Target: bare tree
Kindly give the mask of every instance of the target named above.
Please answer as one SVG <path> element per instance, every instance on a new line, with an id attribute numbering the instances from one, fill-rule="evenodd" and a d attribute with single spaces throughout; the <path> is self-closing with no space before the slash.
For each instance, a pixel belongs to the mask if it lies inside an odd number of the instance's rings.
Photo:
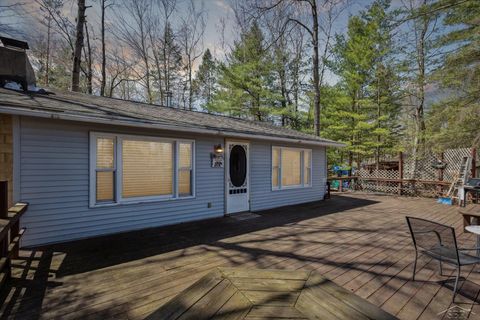
<path id="1" fill-rule="evenodd" d="M 119 12 L 120 21 L 117 22 L 118 30 L 118 36 L 120 40 L 130 47 L 134 54 L 138 55 L 143 64 L 142 73 L 138 78 L 142 80 L 142 84 L 146 90 L 148 103 L 153 103 L 153 97 L 151 85 L 151 73 L 150 68 L 149 55 L 151 48 L 148 36 L 151 31 L 151 16 L 152 0 L 125 0 L 122 6 L 124 10 L 123 14 Z M 128 12 L 128 18 L 124 16 Z M 133 71 L 139 72 L 138 68 Z"/>
<path id="2" fill-rule="evenodd" d="M 52 36 L 52 15 L 51 11 L 44 8 L 47 6 L 52 7 L 57 5 L 57 1 L 47 0 L 35 0 L 40 7 L 40 11 L 44 12 L 44 16 L 40 19 L 40 23 L 45 26 L 47 30 L 47 34 L 45 54 L 40 56 L 44 56 L 45 73 L 44 78 L 44 82 L 47 87 L 49 84 L 50 62 L 50 52 Z"/>
<path id="3" fill-rule="evenodd" d="M 72 91 L 80 91 L 80 76 L 81 62 L 82 48 L 84 44 L 84 37 L 85 13 L 86 9 L 85 0 L 78 0 L 78 10 L 76 32 L 75 45 L 73 55 L 72 77 L 71 88 Z"/>
<path id="4" fill-rule="evenodd" d="M 188 99 L 186 106 L 190 110 L 192 110 L 193 102 L 193 88 L 192 84 L 193 78 L 193 69 L 195 61 L 202 55 L 203 47 L 202 42 L 206 26 L 205 19 L 205 12 L 203 6 L 199 9 L 197 9 L 194 0 L 189 0 L 187 12 L 187 17 L 182 19 L 179 35 L 184 57 L 184 64 L 186 76 L 184 83 L 184 91 L 188 91 Z"/>
<path id="5" fill-rule="evenodd" d="M 116 89 L 120 87 L 120 92 L 119 96 L 123 99 L 130 99 L 131 95 L 130 91 L 132 87 L 139 79 L 132 76 L 133 70 L 133 63 L 129 61 L 123 49 L 116 48 L 108 57 L 110 62 L 106 69 L 106 73 L 108 74 L 108 85 L 106 88 L 106 92 L 109 97 L 113 97 Z"/>
<path id="6" fill-rule="evenodd" d="M 281 29 L 284 33 L 288 29 L 286 25 L 293 24 L 302 29 L 309 35 L 311 44 L 312 76 L 312 82 L 314 97 L 313 105 L 314 117 L 314 132 L 318 137 L 320 133 L 321 102 L 320 97 L 321 93 L 320 88 L 322 84 L 325 70 L 324 58 L 329 53 L 331 34 L 331 25 L 334 21 L 334 17 L 339 17 L 334 12 L 338 6 L 346 6 L 345 2 L 340 0 L 260 0 L 251 0 L 248 5 L 255 12 L 253 15 L 255 19 L 260 18 L 272 10 L 281 10 L 281 15 L 285 21 Z M 325 37 L 323 44 L 323 54 L 321 55 L 320 51 L 321 47 L 319 42 L 322 32 Z M 327 22 L 327 26 L 322 26 L 321 15 L 326 13 L 329 17 L 323 22 Z"/>
<path id="7" fill-rule="evenodd" d="M 86 41 L 87 45 L 84 49 L 85 60 L 87 65 L 86 75 L 87 83 L 87 93 L 92 94 L 93 92 L 93 70 L 92 66 L 93 62 L 92 57 L 92 47 L 90 41 L 90 37 L 89 32 L 88 23 L 85 23 L 85 27 Z"/>
<path id="8" fill-rule="evenodd" d="M 175 35 L 170 20 L 171 17 L 176 10 L 177 0 L 158 0 L 160 9 L 163 14 L 163 35 L 160 44 L 160 54 L 162 82 L 161 86 L 163 94 L 162 95 L 162 104 L 170 106 L 172 105 L 173 91 L 173 81 L 176 76 L 180 55 L 179 48 L 177 47 Z"/>
<path id="9" fill-rule="evenodd" d="M 109 3 L 109 0 L 100 0 L 101 10 L 101 78 L 100 91 L 100 95 L 103 96 L 105 95 L 106 77 L 106 48 L 105 39 L 106 41 L 105 34 L 105 13 L 107 8 L 112 6 L 113 4 L 114 3 Z"/>
<path id="10" fill-rule="evenodd" d="M 54 23 L 55 28 L 51 25 L 52 29 L 54 29 L 58 32 L 68 45 L 73 53 L 74 49 L 74 45 L 75 27 L 68 17 L 62 15 L 62 9 L 64 5 L 64 0 L 36 0 L 40 7 L 40 9 L 46 13 Z"/>
<path id="11" fill-rule="evenodd" d="M 222 51 L 225 51 L 226 45 L 225 35 L 226 31 L 226 25 L 227 23 L 225 17 L 220 17 L 217 24 L 216 25 L 216 29 L 220 36 L 219 45 Z"/>
<path id="12" fill-rule="evenodd" d="M 46 49 L 45 56 L 45 74 L 44 81 L 46 86 L 50 85 L 49 84 L 50 64 L 50 57 L 52 34 L 52 19 L 53 21 L 52 11 L 57 11 L 59 6 L 61 6 L 61 0 L 35 0 L 40 6 L 40 10 L 44 13 L 44 17 L 40 21 L 47 29 Z M 45 8 L 52 8 L 52 10 Z"/>

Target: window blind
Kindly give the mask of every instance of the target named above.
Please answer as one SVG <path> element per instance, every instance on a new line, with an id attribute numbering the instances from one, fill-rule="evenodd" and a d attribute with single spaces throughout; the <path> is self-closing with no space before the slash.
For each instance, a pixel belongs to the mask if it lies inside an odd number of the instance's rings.
<path id="1" fill-rule="evenodd" d="M 141 197 L 161 195 L 173 195 L 173 144 L 170 142 L 144 141 L 136 140 L 123 140 L 122 145 L 122 195 L 124 198 L 135 197 Z"/>
<path id="2" fill-rule="evenodd" d="M 96 200 L 99 202 L 110 201 L 114 201 L 114 186 L 115 164 L 115 142 L 113 138 L 97 138 L 96 143 Z"/>
<path id="3" fill-rule="evenodd" d="M 192 143 L 179 143 L 179 157 L 178 180 L 178 192 L 179 196 L 188 196 L 192 194 L 192 179 L 191 175 L 192 169 Z"/>
<path id="4" fill-rule="evenodd" d="M 307 150 L 305 150 L 304 153 L 304 184 L 306 185 L 310 185 L 311 183 L 311 151 Z"/>
<path id="5" fill-rule="evenodd" d="M 290 186 L 301 185 L 301 151 L 294 150 L 288 149 L 282 149 L 281 155 L 282 171 L 282 186 Z"/>
<path id="6" fill-rule="evenodd" d="M 275 187 L 279 187 L 279 183 L 280 165 L 280 149 L 276 148 L 273 148 L 272 151 L 272 186 Z"/>

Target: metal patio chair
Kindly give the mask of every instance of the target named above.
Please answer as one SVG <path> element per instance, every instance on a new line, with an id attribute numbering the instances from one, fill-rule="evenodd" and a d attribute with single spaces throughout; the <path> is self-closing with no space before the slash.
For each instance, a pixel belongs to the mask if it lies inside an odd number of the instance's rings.
<path id="1" fill-rule="evenodd" d="M 463 249 L 458 247 L 454 228 L 452 227 L 428 220 L 412 217 L 406 217 L 409 228 L 415 249 L 415 259 L 413 271 L 413 280 L 415 280 L 415 276 L 418 254 L 424 254 L 434 259 L 439 261 L 440 273 L 443 276 L 442 263 L 450 264 L 456 267 L 456 276 L 452 300 L 454 303 L 462 266 L 476 264 L 480 264 L 480 257 L 465 253 L 468 251 L 475 251 L 479 248 L 469 248 Z"/>

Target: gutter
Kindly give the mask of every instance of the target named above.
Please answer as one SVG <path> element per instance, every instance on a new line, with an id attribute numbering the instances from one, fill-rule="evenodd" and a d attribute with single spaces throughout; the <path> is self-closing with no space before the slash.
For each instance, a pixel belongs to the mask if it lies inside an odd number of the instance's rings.
<path id="1" fill-rule="evenodd" d="M 345 144 L 337 142 L 305 140 L 306 139 L 285 138 L 266 135 L 232 132 L 210 129 L 193 128 L 160 124 L 149 123 L 143 122 L 133 123 L 130 121 L 115 119 L 103 119 L 90 117 L 79 115 L 55 114 L 51 114 L 40 112 L 20 110 L 10 107 L 0 106 L 0 112 L 13 115 L 28 116 L 60 120 L 77 121 L 90 123 L 109 124 L 131 127 L 137 127 L 152 129 L 182 132 L 187 133 L 194 133 L 212 135 L 224 137 L 264 140 L 277 141 L 282 141 L 286 142 L 329 147 L 345 147 Z"/>

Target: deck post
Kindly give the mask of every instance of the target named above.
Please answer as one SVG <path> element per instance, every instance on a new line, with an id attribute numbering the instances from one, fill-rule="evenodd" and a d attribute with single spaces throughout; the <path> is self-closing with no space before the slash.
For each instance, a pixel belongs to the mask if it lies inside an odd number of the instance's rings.
<path id="1" fill-rule="evenodd" d="M 476 148 L 472 148 L 471 151 L 471 156 L 472 160 L 471 167 L 471 172 L 472 178 L 475 178 L 476 176 L 476 152 L 477 154 Z"/>
<path id="2" fill-rule="evenodd" d="M 8 181 L 0 181 L 0 219 L 7 219 L 8 217 Z"/>
<path id="3" fill-rule="evenodd" d="M 438 171 L 438 179 L 439 181 L 443 181 L 444 175 L 444 170 L 443 168 L 439 168 Z M 439 196 L 442 196 L 443 192 L 443 185 L 439 183 L 437 186 L 437 191 Z M 440 158 L 442 165 L 444 162 L 444 154 L 443 150 L 440 154 Z"/>
<path id="4" fill-rule="evenodd" d="M 399 164 L 398 162 L 399 170 L 399 178 L 398 191 L 398 195 L 402 195 L 403 181 L 403 153 L 401 152 L 399 152 Z"/>
<path id="5" fill-rule="evenodd" d="M 19 235 L 20 229 L 20 219 L 19 219 L 11 226 L 10 231 L 10 241 L 12 241 Z M 19 243 L 13 247 L 13 251 L 11 252 L 11 256 L 13 259 L 18 258 L 19 252 Z"/>
<path id="6" fill-rule="evenodd" d="M 8 219 L 8 181 L 0 181 L 0 219 Z M 8 236 L 5 236 L 0 242 L 0 258 L 6 257 L 8 254 Z M 6 267 L 8 271 L 9 269 L 9 263 L 7 260 L 7 265 Z M 1 269 L 0 272 L 2 271 Z"/>

